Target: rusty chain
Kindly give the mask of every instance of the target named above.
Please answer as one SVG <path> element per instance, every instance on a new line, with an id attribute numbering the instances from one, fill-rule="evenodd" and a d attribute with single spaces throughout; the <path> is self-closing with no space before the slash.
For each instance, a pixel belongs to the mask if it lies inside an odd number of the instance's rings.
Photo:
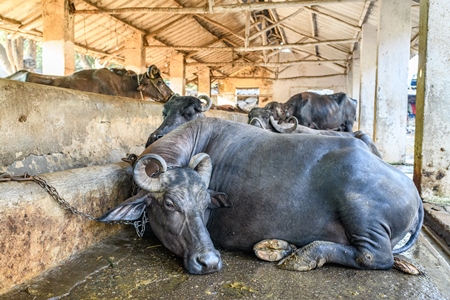
<path id="1" fill-rule="evenodd" d="M 74 207 L 70 205 L 71 204 L 61 197 L 55 188 L 47 183 L 43 178 L 36 175 L 32 176 L 25 172 L 22 176 L 12 176 L 8 174 L 0 174 L 0 182 L 4 182 L 15 181 L 19 182 L 28 181 L 32 181 L 36 183 L 44 189 L 55 200 L 59 203 L 62 208 L 72 213 L 72 214 L 81 216 L 86 218 L 92 221 L 98 221 L 98 219 L 86 213 L 80 211 Z M 148 223 L 148 220 L 145 207 L 141 219 L 136 221 L 113 221 L 103 222 L 110 224 L 115 224 L 134 225 L 137 235 L 141 238 L 143 237 L 145 230 L 145 224 Z M 129 162 L 133 164 L 138 156 L 131 154 L 127 158 L 122 160 Z"/>
<path id="2" fill-rule="evenodd" d="M 140 88 L 140 81 L 141 81 L 139 77 L 139 74 L 136 74 L 137 78 L 137 79 L 138 88 L 140 93 L 141 99 L 141 101 L 144 101 L 143 93 L 141 89 Z M 144 77 L 144 75 L 143 75 L 141 79 L 145 78 Z"/>

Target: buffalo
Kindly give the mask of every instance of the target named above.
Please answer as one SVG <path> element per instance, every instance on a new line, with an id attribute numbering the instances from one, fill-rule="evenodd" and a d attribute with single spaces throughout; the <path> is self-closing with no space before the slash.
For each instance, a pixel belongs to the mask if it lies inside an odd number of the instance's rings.
<path id="1" fill-rule="evenodd" d="M 300 124 L 315 129 L 325 129 L 352 132 L 352 129 L 356 116 L 357 101 L 349 97 L 344 93 L 339 93 L 328 95 L 322 95 L 312 92 L 303 92 L 293 96 L 284 104 L 285 114 L 288 116 L 293 116 L 297 118 Z"/>
<path id="2" fill-rule="evenodd" d="M 371 138 L 368 135 L 361 131 L 351 132 L 345 132 L 329 130 L 322 130 L 314 129 L 298 124 L 298 120 L 294 117 L 290 117 L 285 121 L 289 121 L 293 120 L 294 124 L 275 120 L 274 113 L 271 109 L 263 108 L 253 108 L 248 114 L 248 123 L 255 126 L 275 132 L 282 133 L 291 133 L 304 134 L 328 136 L 336 136 L 359 139 L 365 143 L 371 152 L 382 159 L 382 155 Z"/>
<path id="3" fill-rule="evenodd" d="M 107 68 L 82 70 L 67 76 L 59 76 L 45 75 L 34 73 L 24 70 L 19 71 L 5 78 L 7 79 L 28 82 L 88 92 L 116 96 L 126 97 L 143 100 L 148 99 L 161 102 L 166 102 L 174 93 L 165 83 L 158 68 L 153 65 L 148 68 L 147 73 L 139 74 L 122 69 L 105 69 Z"/>
<path id="4" fill-rule="evenodd" d="M 169 101 L 164 104 L 162 113 L 164 119 L 162 124 L 153 132 L 149 136 L 145 146 L 146 147 L 180 125 L 192 120 L 205 117 L 203 113 L 210 109 L 212 102 L 210 98 L 205 95 L 201 95 L 197 98 L 192 96 L 180 96 L 176 94 Z M 200 100 L 206 100 L 205 104 Z"/>
<path id="5" fill-rule="evenodd" d="M 151 229 L 167 248 L 182 258 L 185 269 L 191 274 L 206 274 L 220 270 L 223 264 L 217 248 L 252 252 L 255 244 L 266 239 L 281 239 L 300 248 L 278 267 L 285 269 L 304 271 L 315 269 L 326 263 L 334 263 L 357 269 L 390 269 L 394 263 L 394 255 L 409 249 L 417 240 L 423 220 L 422 201 L 414 184 L 405 174 L 376 157 L 358 140 L 339 137 L 295 134 L 277 134 L 244 124 L 213 118 L 199 118 L 180 126 L 146 148 L 136 161 L 133 170 L 133 178 L 141 189 L 139 193 L 104 214 L 98 220 L 103 222 L 140 220 L 142 213 L 147 214 Z M 409 233 L 408 241 L 398 248 L 393 248 Z"/>

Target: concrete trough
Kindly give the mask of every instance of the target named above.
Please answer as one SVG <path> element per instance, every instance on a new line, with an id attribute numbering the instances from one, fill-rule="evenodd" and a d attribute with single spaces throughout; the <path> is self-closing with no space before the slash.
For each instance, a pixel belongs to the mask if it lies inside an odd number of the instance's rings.
<path id="1" fill-rule="evenodd" d="M 34 182 L 30 181 L 0 182 L 0 254 L 0 294 L 16 285 L 34 277 L 60 263 L 77 252 L 84 249 L 117 232 L 124 225 L 117 225 L 103 224 L 72 213 L 63 209 L 55 199 L 44 189 Z M 72 206 L 97 218 L 109 209 L 125 200 L 131 193 L 131 167 L 127 162 L 81 168 L 39 175 L 49 184 Z"/>

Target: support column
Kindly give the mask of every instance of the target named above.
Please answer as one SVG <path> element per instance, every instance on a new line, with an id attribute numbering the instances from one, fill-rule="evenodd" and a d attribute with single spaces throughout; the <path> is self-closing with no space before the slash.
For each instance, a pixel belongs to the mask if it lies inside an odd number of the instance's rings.
<path id="1" fill-rule="evenodd" d="M 360 98 L 360 50 L 358 49 L 353 51 L 352 68 L 352 76 L 351 81 L 352 81 L 350 93 L 352 98 L 356 99 L 356 100 L 360 101 L 359 96 Z"/>
<path id="2" fill-rule="evenodd" d="M 377 62 L 378 60 L 377 76 L 375 122 L 374 140 L 377 146 L 383 154 L 384 160 L 391 163 L 403 163 L 405 159 L 406 147 L 407 96 L 407 90 L 408 64 L 410 52 L 410 35 L 411 1 L 402 1 L 378 0 L 379 8 L 378 47 Z"/>
<path id="3" fill-rule="evenodd" d="M 374 130 L 375 95 L 376 85 L 377 55 L 377 30 L 376 26 L 365 22 L 362 27 L 361 51 L 360 66 L 360 84 L 359 111 L 359 129 L 373 138 Z"/>
<path id="4" fill-rule="evenodd" d="M 351 81 L 351 88 L 349 91 L 351 98 L 356 99 L 358 104 L 358 108 L 361 106 L 360 105 L 360 51 L 361 50 L 357 49 L 353 51 L 352 68 L 352 75 L 350 79 Z M 354 124 L 354 131 L 358 126 L 360 117 L 359 114 L 359 110 L 360 109 L 357 109 L 357 119 L 355 123 Z"/>
<path id="5" fill-rule="evenodd" d="M 208 68 L 204 68 L 197 73 L 198 79 L 198 93 L 205 94 L 209 97 L 211 97 L 211 86 L 210 73 L 210 69 Z"/>
<path id="6" fill-rule="evenodd" d="M 43 66 L 43 74 L 56 75 L 67 75 L 72 74 L 75 70 L 74 26 L 74 17 L 69 14 L 69 1 L 63 0 L 42 0 L 43 34 L 42 52 Z"/>
<path id="7" fill-rule="evenodd" d="M 436 199 L 450 201 L 450 99 L 448 95 L 448 88 L 450 84 L 448 73 L 450 69 L 450 42 L 450 32 L 443 29 L 448 27 L 448 21 L 441 16 L 450 15 L 450 2 L 446 0 L 426 0 L 420 2 L 420 19 L 419 62 L 416 101 L 416 118 L 414 166 L 414 181 L 422 197 L 428 201 Z"/>
<path id="8" fill-rule="evenodd" d="M 145 49 L 143 45 L 144 37 L 140 32 L 134 32 L 132 36 L 126 39 L 124 55 L 125 55 L 125 67 L 127 70 L 131 70 L 139 74 L 146 72 L 145 59 Z"/>
<path id="9" fill-rule="evenodd" d="M 174 92 L 179 94 L 183 96 L 184 94 L 185 96 L 185 60 L 184 55 L 180 53 L 177 53 L 171 57 L 170 62 L 170 87 Z"/>

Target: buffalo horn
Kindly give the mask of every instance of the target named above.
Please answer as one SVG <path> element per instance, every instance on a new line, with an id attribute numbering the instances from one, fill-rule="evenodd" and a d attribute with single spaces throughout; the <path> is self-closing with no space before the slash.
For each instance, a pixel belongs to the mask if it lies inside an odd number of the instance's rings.
<path id="1" fill-rule="evenodd" d="M 158 178 L 160 174 L 166 172 L 167 168 L 167 164 L 162 157 L 156 154 L 148 154 L 141 157 L 136 161 L 135 166 L 133 170 L 133 178 L 137 185 L 141 188 L 148 191 L 153 192 L 159 191 L 162 189 L 160 179 Z M 155 165 L 149 163 L 155 163 L 158 168 L 155 168 Z"/>
<path id="2" fill-rule="evenodd" d="M 146 73 L 147 77 L 151 79 L 156 79 L 154 78 L 159 77 L 159 72 L 160 72 L 158 68 L 154 65 L 151 65 L 148 69 Z"/>
<path id="3" fill-rule="evenodd" d="M 202 106 L 202 112 L 205 112 L 210 109 L 210 108 L 212 104 L 212 100 L 211 102 L 210 96 L 209 98 L 208 96 L 203 94 L 198 96 L 198 99 L 207 101 L 205 106 Z"/>
<path id="4" fill-rule="evenodd" d="M 282 127 L 275 121 L 273 116 L 270 116 L 270 123 L 275 130 L 280 133 L 291 133 L 295 131 L 297 129 L 298 121 L 295 117 L 292 117 L 288 118 L 288 122 L 290 120 L 295 120 L 295 122 L 293 126 L 289 128 L 284 128 Z"/>
<path id="5" fill-rule="evenodd" d="M 204 153 L 198 153 L 191 158 L 188 166 L 194 170 L 196 170 L 198 174 L 199 174 L 206 186 L 207 188 L 209 185 L 212 169 L 212 165 L 211 160 L 208 154 Z"/>
<path id="6" fill-rule="evenodd" d="M 257 126 L 253 124 L 256 122 L 254 121 L 257 121 L 262 129 L 266 129 L 265 127 L 259 118 L 255 117 L 254 117 L 247 123 L 251 125 Z"/>

